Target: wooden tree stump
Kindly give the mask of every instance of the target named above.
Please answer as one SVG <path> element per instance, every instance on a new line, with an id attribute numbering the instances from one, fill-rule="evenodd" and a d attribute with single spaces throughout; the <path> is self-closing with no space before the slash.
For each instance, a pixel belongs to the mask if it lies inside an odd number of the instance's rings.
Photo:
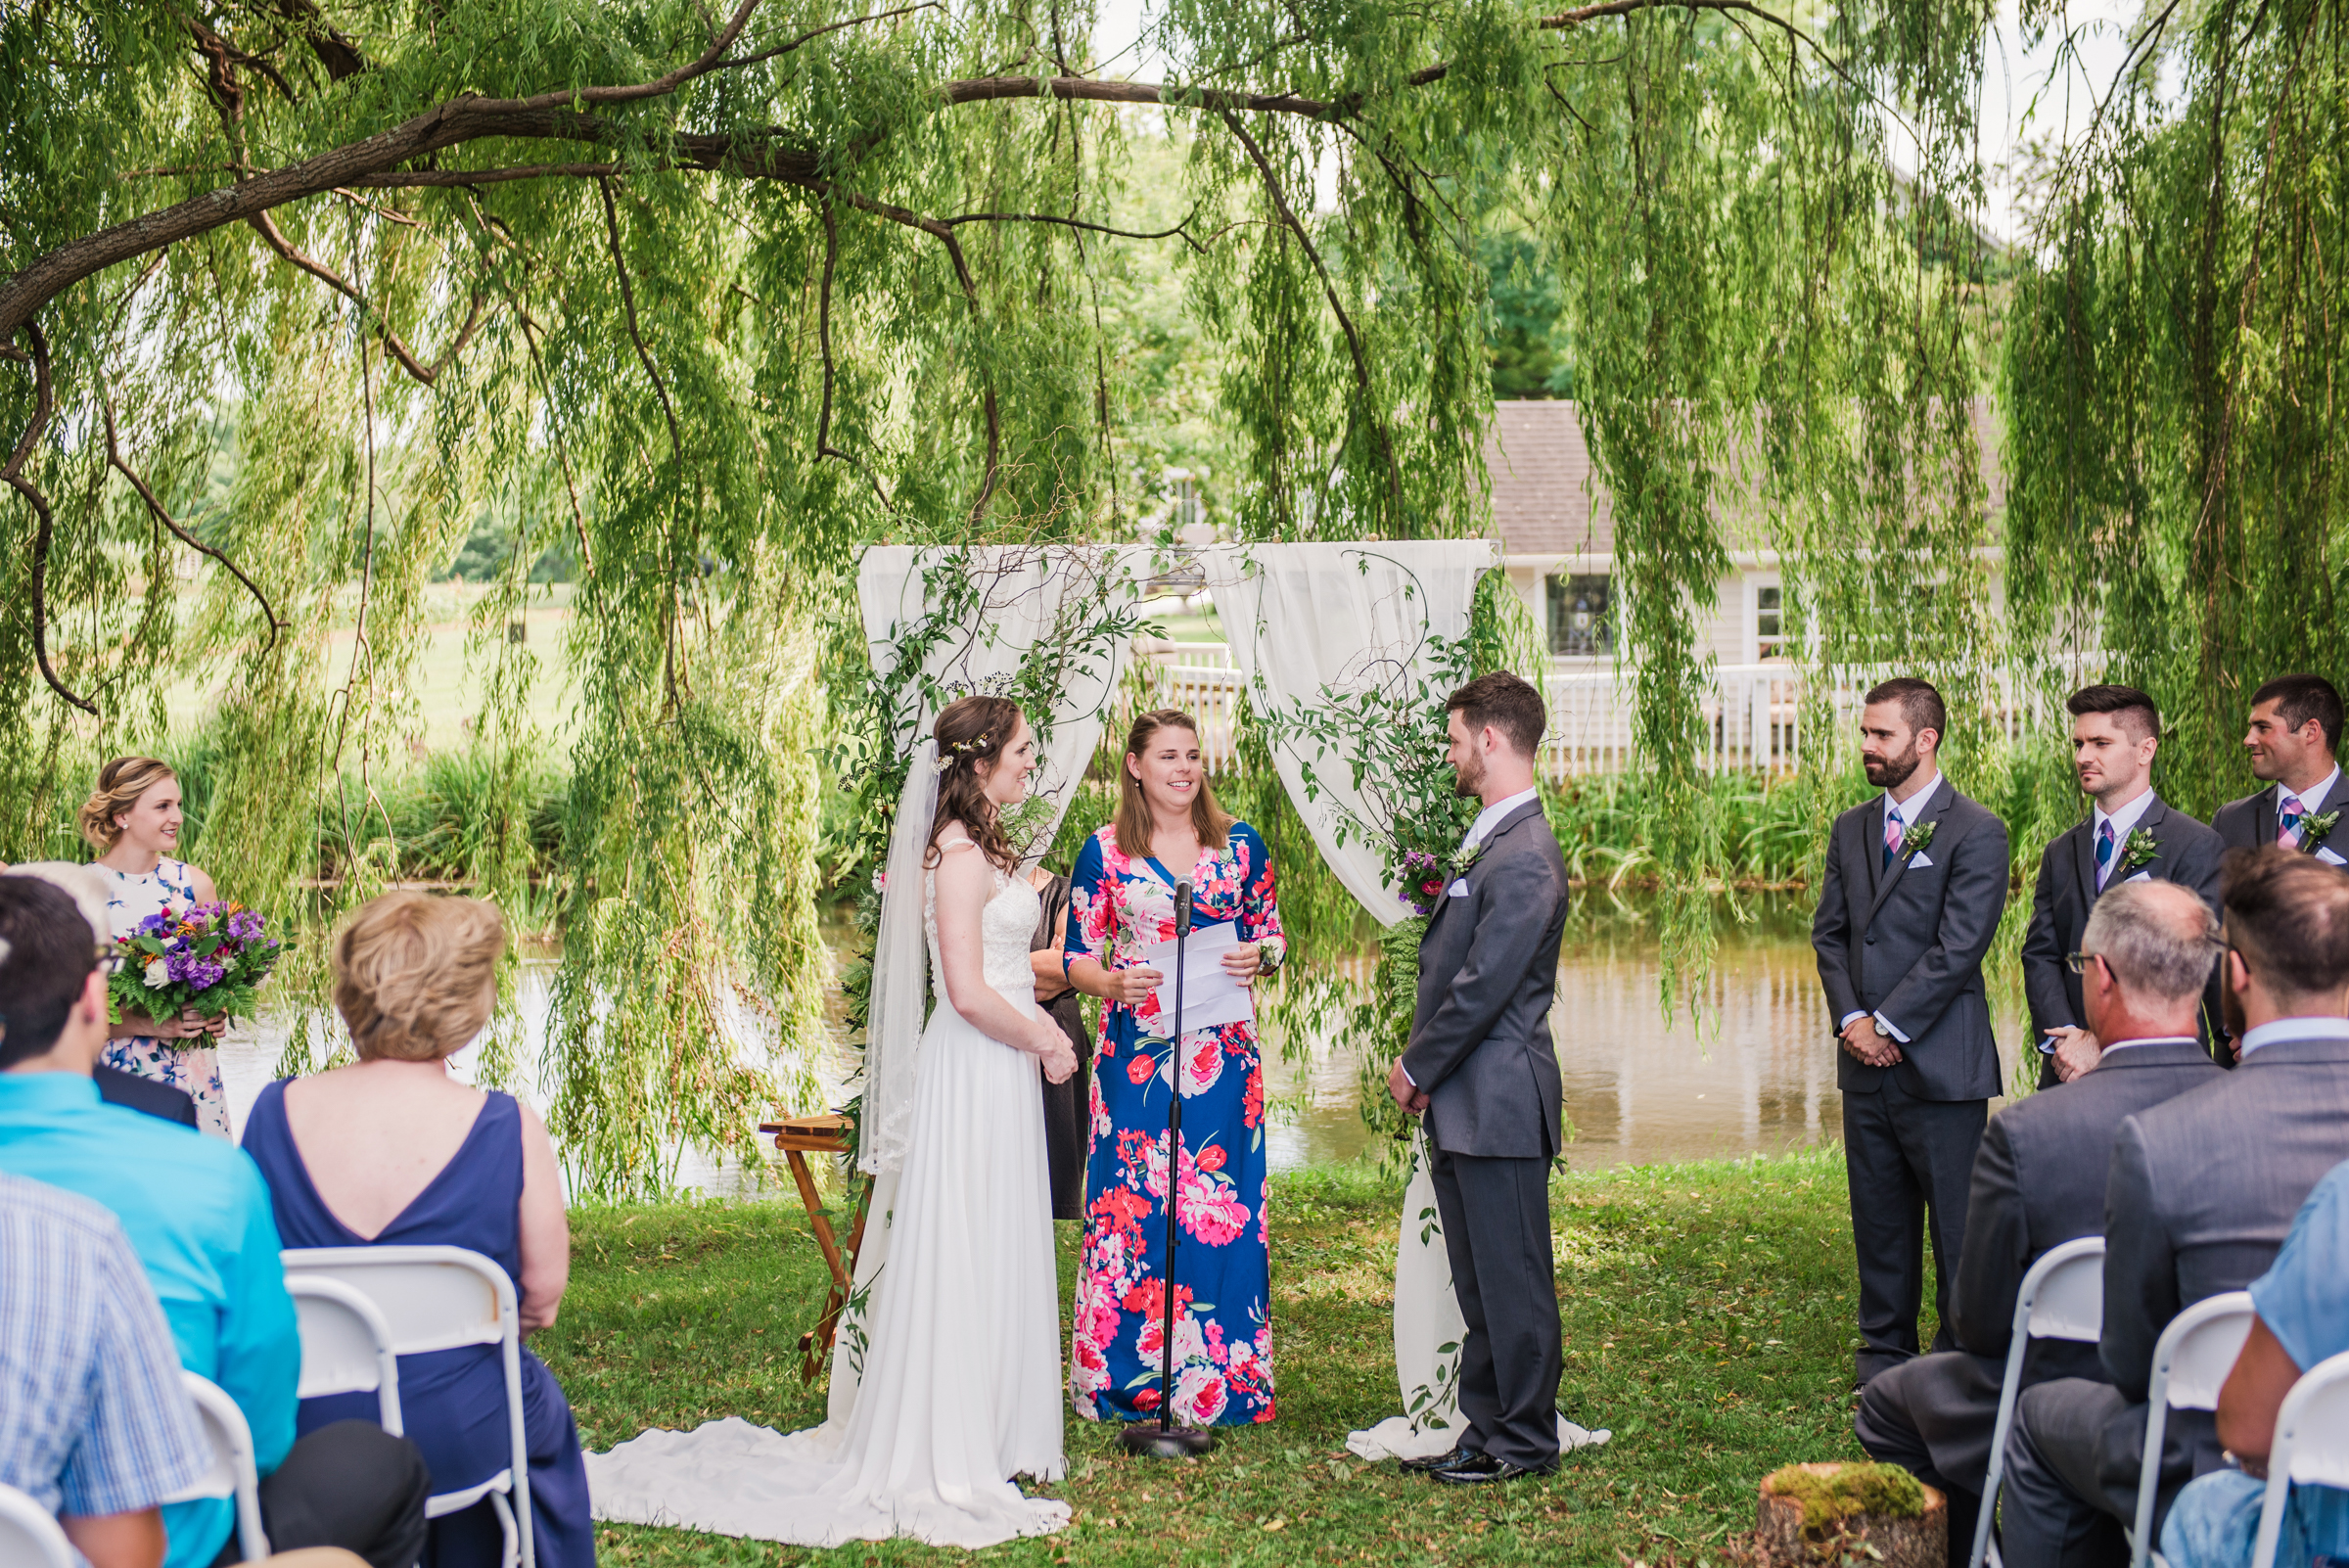
<path id="1" fill-rule="evenodd" d="M 1947 1568 L 1948 1512 L 1945 1495 L 1889 1466 L 1834 1463 L 1791 1464 L 1761 1483 L 1752 1555 L 1757 1568 L 1788 1568 L 1824 1563 L 1872 1562 L 1868 1553 L 1857 1549 L 1863 1542 L 1879 1556 L 1884 1568 Z"/>

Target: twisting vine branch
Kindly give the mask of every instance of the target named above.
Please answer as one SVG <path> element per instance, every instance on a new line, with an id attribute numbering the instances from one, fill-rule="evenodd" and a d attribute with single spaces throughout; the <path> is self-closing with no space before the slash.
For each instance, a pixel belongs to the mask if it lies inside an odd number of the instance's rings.
<path id="1" fill-rule="evenodd" d="M 668 426 L 673 460 L 682 463 L 682 450 L 678 425 L 667 387 L 655 364 L 649 348 L 642 335 L 630 278 L 622 256 L 616 209 L 608 178 L 596 180 L 605 215 L 608 241 L 623 304 L 627 329 L 637 354 L 660 401 Z"/>
<path id="2" fill-rule="evenodd" d="M 266 595 L 225 553 L 210 545 L 175 520 L 141 476 L 129 466 L 120 453 L 113 399 L 108 397 L 101 400 L 108 462 L 130 483 L 156 521 L 188 546 L 214 560 L 241 583 L 258 605 L 269 626 L 268 640 L 263 651 L 273 650 L 283 625 Z"/>
<path id="3" fill-rule="evenodd" d="M 47 497 L 24 472 L 25 465 L 44 435 L 54 413 L 54 388 L 47 341 L 36 323 L 28 321 L 21 328 L 29 345 L 29 360 L 34 374 L 35 401 L 33 416 L 0 475 L 32 507 L 37 523 L 30 566 L 29 600 L 34 650 L 38 667 L 46 682 L 68 703 L 94 715 L 98 711 L 95 704 L 67 687 L 55 670 L 47 648 L 46 576 L 55 529 L 54 511 Z"/>
<path id="4" fill-rule="evenodd" d="M 431 387 L 438 375 L 469 343 L 484 319 L 486 296 L 479 287 L 473 292 L 467 320 L 438 359 L 429 364 L 420 361 L 357 288 L 288 241 L 267 211 L 254 214 L 250 221 L 255 230 L 284 260 L 323 282 L 357 305 L 363 315 L 372 320 L 389 352 L 415 381 Z"/>

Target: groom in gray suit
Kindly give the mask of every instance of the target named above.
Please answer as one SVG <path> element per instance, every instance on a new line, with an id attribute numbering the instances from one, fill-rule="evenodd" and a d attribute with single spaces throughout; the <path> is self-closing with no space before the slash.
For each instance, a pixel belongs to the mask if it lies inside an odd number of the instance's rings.
<path id="1" fill-rule="evenodd" d="M 1556 1396 L 1563 1365 L 1547 1191 L 1548 1171 L 1561 1146 L 1562 1080 L 1547 1026 L 1569 896 L 1566 868 L 1538 798 L 1533 770 L 1546 712 L 1536 688 L 1504 670 L 1477 678 L 1448 699 L 1449 754 L 1458 794 L 1484 804 L 1453 863 L 1453 879 L 1421 939 L 1416 1005 L 1409 1041 L 1390 1076 L 1390 1091 L 1406 1113 L 1423 1116 L 1433 1181 L 1455 1293 L 1466 1326 L 1458 1377 L 1459 1407 L 1468 1426 L 1456 1448 L 1436 1459 L 1406 1462 L 1445 1484 L 1476 1486 L 1551 1473 L 1558 1458 Z"/>
<path id="2" fill-rule="evenodd" d="M 1971 1171 L 2001 1075 L 1981 965 L 2002 917 L 2008 880 L 2008 835 L 1999 817 L 1954 789 L 1937 766 L 1947 711 L 1937 690 L 1921 679 L 1900 677 L 1867 691 L 1862 718 L 1862 757 L 1868 781 L 1885 791 L 1838 816 L 1830 832 L 1813 938 L 1839 1053 L 1838 1076 L 1859 1281 L 1857 1382 L 1916 1356 L 1927 1217 L 1937 1265 L 1938 1351 L 1953 1348 L 1950 1289 L 1958 1272 Z"/>

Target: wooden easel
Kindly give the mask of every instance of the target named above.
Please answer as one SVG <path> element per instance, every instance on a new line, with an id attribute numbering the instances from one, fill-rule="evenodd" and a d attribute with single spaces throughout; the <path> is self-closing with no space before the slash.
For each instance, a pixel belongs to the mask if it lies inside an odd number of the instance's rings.
<path id="1" fill-rule="evenodd" d="M 853 1221 L 844 1256 L 821 1202 L 806 1160 L 808 1153 L 847 1155 L 853 1153 L 848 1119 L 831 1113 L 792 1117 L 760 1125 L 760 1131 L 773 1134 L 776 1148 L 784 1154 L 810 1222 L 810 1227 L 833 1277 L 824 1309 L 815 1327 L 801 1336 L 803 1383 L 811 1385 L 821 1370 L 836 1334 L 839 1319 L 852 1292 L 854 1271 L 864 1230 L 872 1185 L 870 1176 L 856 1176 L 851 1185 Z"/>

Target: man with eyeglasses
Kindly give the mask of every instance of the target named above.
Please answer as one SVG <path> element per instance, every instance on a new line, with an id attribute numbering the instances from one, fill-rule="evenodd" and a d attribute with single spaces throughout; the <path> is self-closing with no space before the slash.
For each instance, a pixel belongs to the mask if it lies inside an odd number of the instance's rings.
<path id="1" fill-rule="evenodd" d="M 299 1339 L 267 1187 L 251 1157 L 221 1140 L 101 1103 L 89 1071 L 108 1035 L 106 990 L 90 926 L 66 891 L 34 877 L 0 878 L 0 1171 L 89 1198 L 116 1216 L 160 1301 L 181 1366 L 222 1387 L 244 1414 L 253 1439 L 265 1531 L 277 1546 L 340 1545 L 354 1550 L 377 1568 L 413 1568 L 425 1544 L 424 1504 L 430 1477 L 414 1445 L 367 1421 L 341 1421 L 297 1438 Z M 237 1557 L 230 1499 L 205 1498 L 162 1505 L 166 1568 L 201 1568 Z"/>
<path id="2" fill-rule="evenodd" d="M 2102 1335 L 2097 1354 L 2107 1381 L 2055 1378 L 2023 1392 L 2006 1452 L 2001 1545 L 2009 1568 L 2052 1568 L 2127 1561 L 2120 1526 L 2135 1510 L 2154 1346 L 2172 1318 L 2194 1302 L 2242 1288 L 2268 1268 L 2307 1194 L 2349 1151 L 2349 874 L 2290 849 L 2231 850 L 2221 871 L 2226 942 L 2221 967 L 2229 1026 L 2241 1043 L 2241 1066 L 2121 1122 L 2106 1176 Z M 2211 1411 L 2171 1410 L 2159 1467 L 2155 1540 L 2170 1501 L 2189 1478 L 2218 1469 L 2223 1452 Z M 2062 1100 L 2105 1075 L 2101 1066 L 2050 1100 Z"/>
<path id="3" fill-rule="evenodd" d="M 0 875 L 33 877 L 50 883 L 72 898 L 92 926 L 101 973 L 111 977 L 123 963 L 121 949 L 107 937 L 106 899 L 94 874 L 87 867 L 64 861 L 40 861 L 7 867 Z M 168 1084 L 115 1069 L 99 1062 L 93 1065 L 93 1076 L 103 1101 L 191 1128 L 200 1126 L 193 1096 Z"/>
<path id="4" fill-rule="evenodd" d="M 1970 1552 L 2022 1277 L 2041 1257 L 2064 1242 L 2104 1233 L 2107 1166 L 2115 1134 L 2124 1118 L 2221 1077 L 2195 1036 L 2205 979 L 2220 948 L 2218 920 L 2196 893 L 2169 882 L 2151 881 L 2117 886 L 2097 900 L 2085 929 L 2086 951 L 2069 954 L 2071 971 L 2080 976 L 2088 1025 L 2106 1044 L 2096 1069 L 2063 1093 L 2035 1094 L 2010 1105 L 1991 1120 L 1974 1163 L 1952 1314 L 1957 1349 L 1901 1363 L 1867 1383 L 1854 1416 L 1855 1433 L 1871 1456 L 1910 1470 L 1948 1496 L 1950 1563 L 1963 1565 Z M 2043 1339 L 2030 1345 L 2023 1364 L 2023 1387 L 2057 1377 L 2103 1378 L 2094 1345 Z"/>

